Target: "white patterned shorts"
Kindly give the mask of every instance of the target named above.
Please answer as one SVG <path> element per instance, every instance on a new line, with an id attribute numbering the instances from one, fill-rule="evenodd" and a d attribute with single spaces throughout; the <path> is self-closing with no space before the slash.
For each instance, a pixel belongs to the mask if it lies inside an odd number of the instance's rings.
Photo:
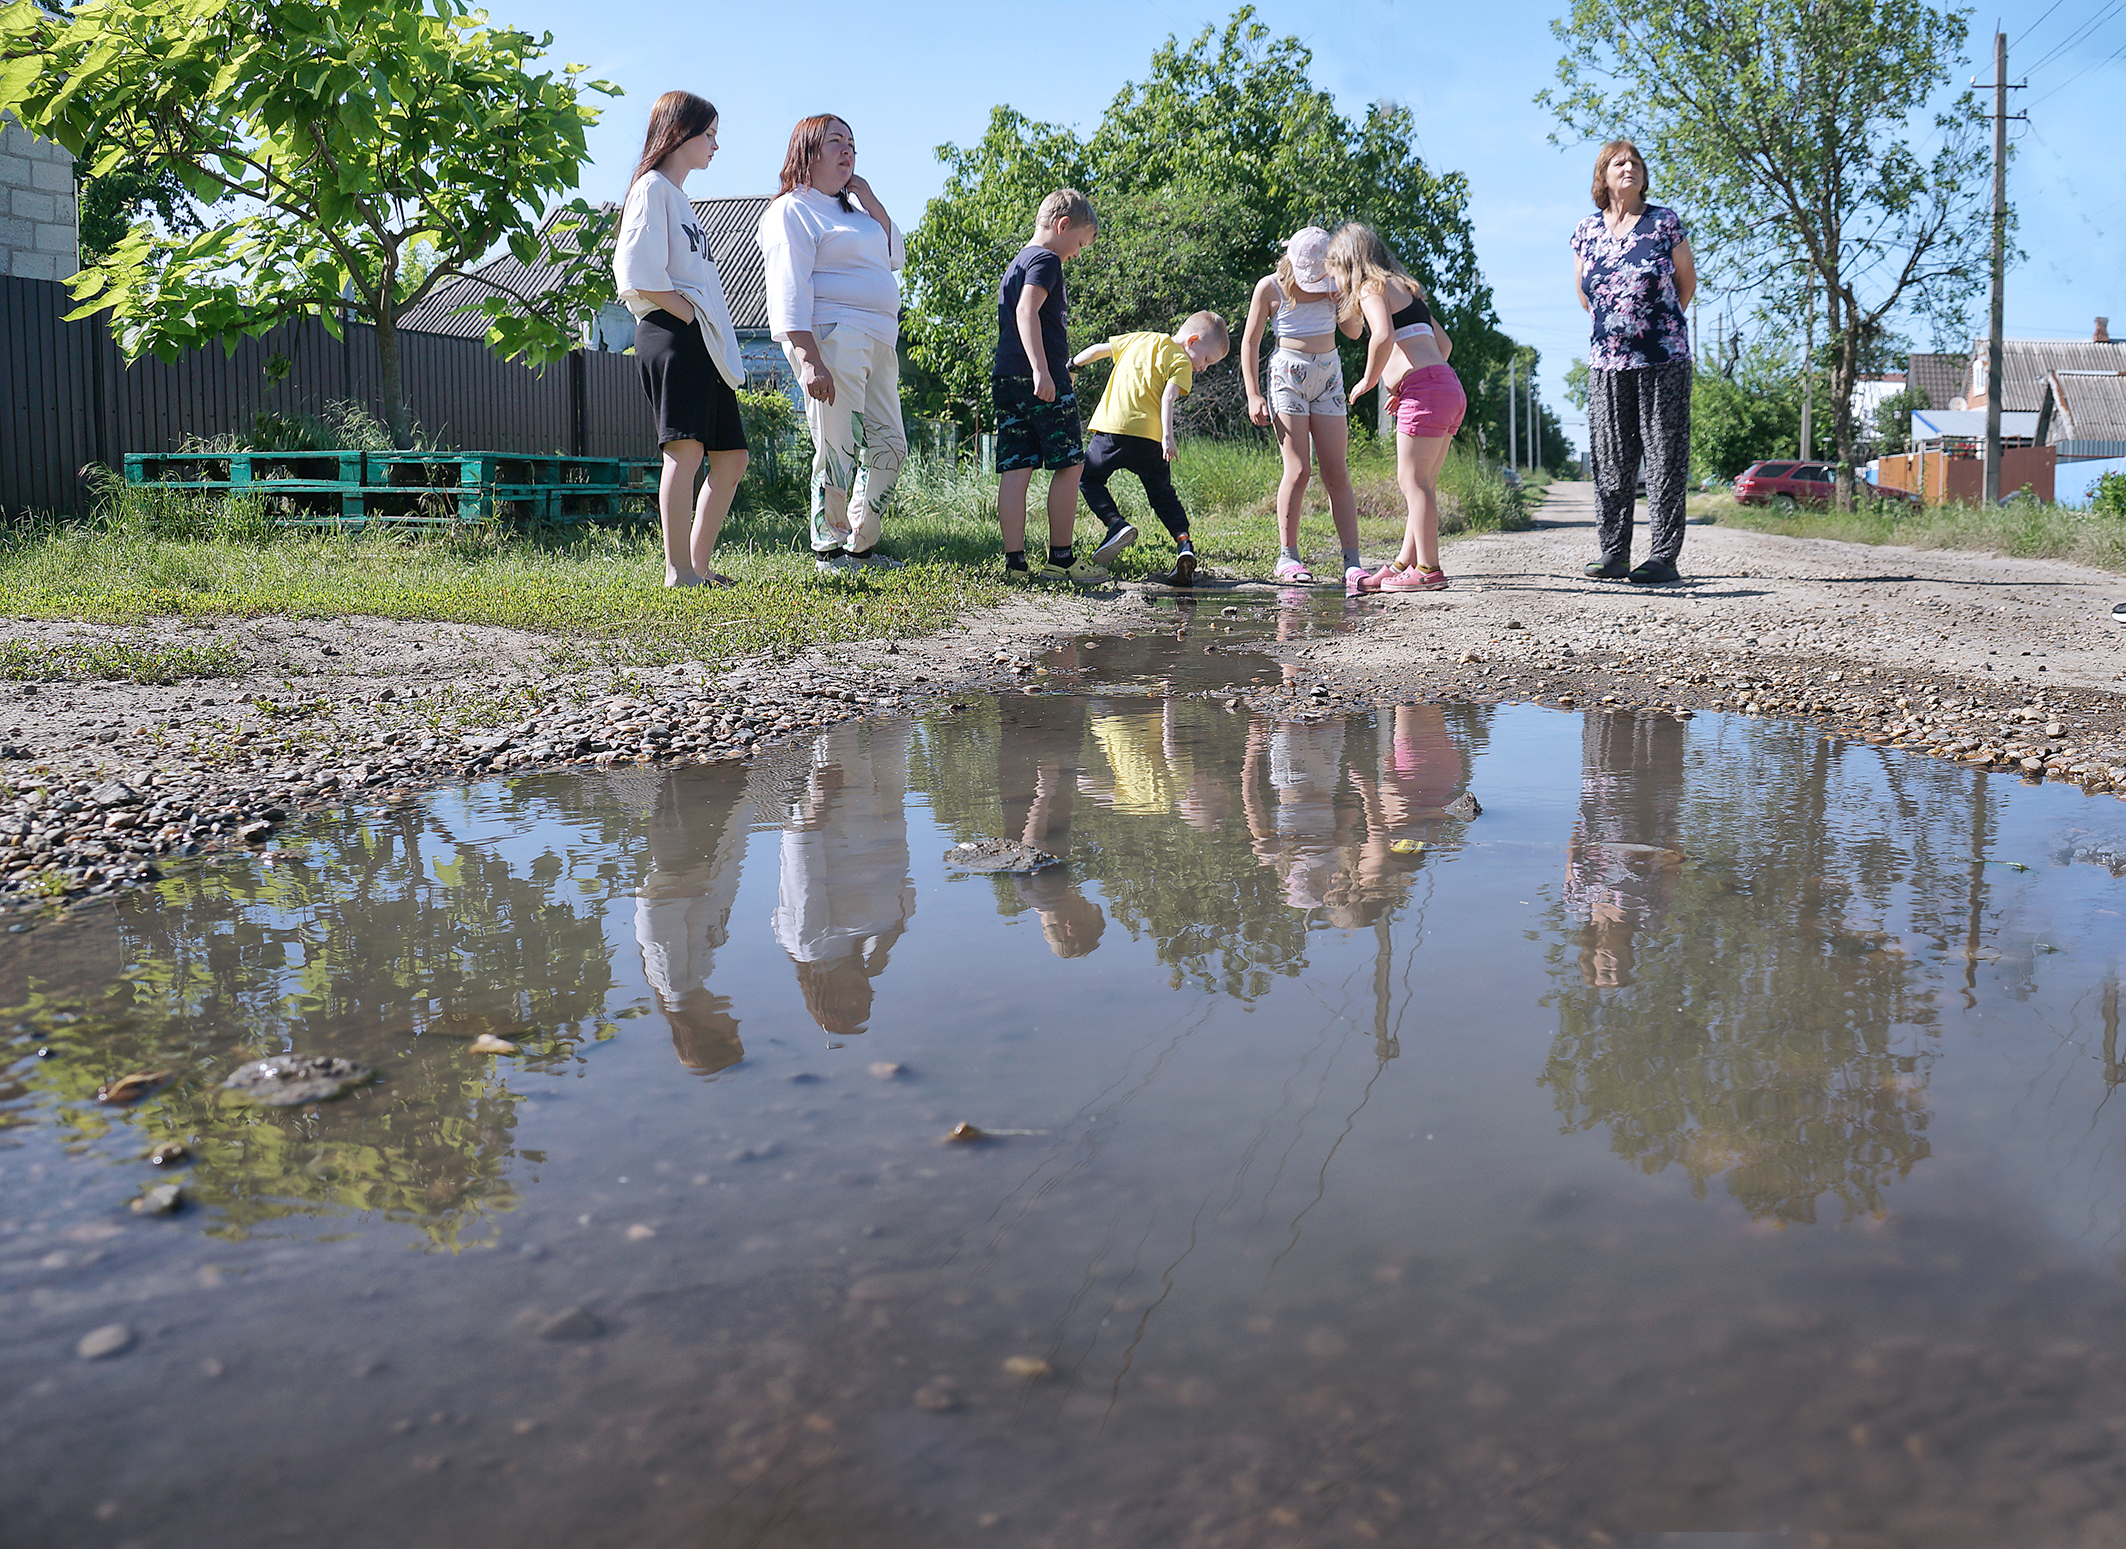
<path id="1" fill-rule="evenodd" d="M 1273 352 L 1269 365 L 1269 402 L 1274 412 L 1289 417 L 1314 416 L 1345 418 L 1348 414 L 1340 355 L 1334 350 L 1317 353 L 1303 352 L 1280 346 Z"/>

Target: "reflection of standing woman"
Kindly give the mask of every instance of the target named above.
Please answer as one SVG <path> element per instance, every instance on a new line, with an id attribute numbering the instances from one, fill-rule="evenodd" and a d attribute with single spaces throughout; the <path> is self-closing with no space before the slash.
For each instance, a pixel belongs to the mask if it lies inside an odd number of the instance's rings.
<path id="1" fill-rule="evenodd" d="M 1679 580 L 1675 564 L 1683 542 L 1692 372 L 1686 311 L 1696 287 L 1694 261 L 1681 221 L 1671 209 L 1647 204 L 1648 178 L 1645 162 L 1631 141 L 1619 138 L 1602 146 L 1593 172 L 1592 197 L 1598 213 L 1583 220 L 1572 233 L 1577 298 L 1593 319 L 1589 364 L 1589 438 L 1598 496 L 1601 557 L 1584 568 L 1588 577 L 1657 585 Z M 1650 557 L 1634 569 L 1629 562 L 1634 493 L 1643 458 L 1649 506 Z"/>
<path id="2" fill-rule="evenodd" d="M 893 274 L 905 261 L 902 235 L 866 180 L 856 173 L 853 130 L 832 114 L 803 119 L 792 131 L 778 195 L 761 217 L 757 235 L 765 260 L 771 331 L 798 373 L 815 454 L 812 474 L 811 535 L 817 568 L 824 574 L 865 567 L 895 569 L 898 563 L 876 552 L 881 517 L 905 461 L 906 441 L 899 400 L 897 346 L 900 293 Z M 856 434 L 860 421 L 864 445 L 860 468 Z"/>
<path id="3" fill-rule="evenodd" d="M 744 382 L 743 361 L 713 254 L 681 186 L 689 173 L 704 169 L 717 151 L 718 113 L 710 102 L 687 92 L 662 94 L 652 108 L 644 150 L 623 209 L 614 263 L 617 294 L 637 319 L 635 348 L 643 384 L 652 405 L 663 462 L 659 491 L 668 587 L 733 584 L 709 565 L 721 526 L 749 457 L 736 391 Z M 694 501 L 694 482 L 706 452 L 710 476 Z"/>

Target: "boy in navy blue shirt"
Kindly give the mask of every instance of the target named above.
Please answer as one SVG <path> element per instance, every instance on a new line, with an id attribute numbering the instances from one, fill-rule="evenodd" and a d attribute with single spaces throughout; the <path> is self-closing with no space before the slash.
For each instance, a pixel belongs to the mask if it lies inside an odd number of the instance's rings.
<path id="1" fill-rule="evenodd" d="M 1033 241 L 1014 258 L 1000 281 L 998 301 L 999 338 L 993 366 L 993 401 L 996 414 L 1000 520 L 1008 575 L 1091 584 L 1109 579 L 1099 563 L 1136 536 L 1132 527 L 1125 540 L 1112 533 L 1092 562 L 1074 558 L 1072 539 L 1084 453 L 1077 405 L 1071 382 L 1067 330 L 1068 302 L 1061 266 L 1094 241 L 1098 225 L 1088 198 L 1076 189 L 1063 189 L 1050 193 L 1040 205 Z M 1045 564 L 1030 568 L 1024 552 L 1028 494 L 1033 473 L 1038 467 L 1052 471 L 1048 494 L 1049 548 Z"/>

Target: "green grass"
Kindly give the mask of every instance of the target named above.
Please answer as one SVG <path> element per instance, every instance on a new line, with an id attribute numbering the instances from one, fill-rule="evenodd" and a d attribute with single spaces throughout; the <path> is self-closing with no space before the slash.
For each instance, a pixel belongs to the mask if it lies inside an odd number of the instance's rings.
<path id="1" fill-rule="evenodd" d="M 2117 573 L 2126 573 L 2126 518 L 2077 511 L 2042 502 L 2016 502 L 2002 508 L 1950 503 L 1896 516 L 1881 508 L 1846 513 L 1802 510 L 1783 515 L 1765 507 L 1739 506 L 1726 494 L 1691 496 L 1688 512 L 1723 524 L 1787 536 L 1830 539 L 1863 544 L 1893 544 L 1925 549 L 1953 549 L 2031 558 L 2062 559 Z"/>
<path id="2" fill-rule="evenodd" d="M 994 477 L 919 457 L 908 464 L 886 525 L 886 548 L 909 564 L 897 573 L 825 578 L 814 573 L 796 480 L 748 481 L 717 550 L 717 565 L 742 583 L 734 589 L 665 590 L 656 532 L 647 524 L 522 534 L 490 526 L 344 533 L 275 528 L 253 500 L 107 486 L 98 518 L 85 524 L 27 523 L 0 530 L 0 589 L 17 615 L 125 625 L 160 617 L 196 621 L 276 615 L 304 618 L 363 616 L 504 627 L 564 637 L 555 665 L 647 665 L 680 660 L 726 661 L 753 652 L 784 654 L 815 644 L 927 634 L 1004 597 Z M 1264 576 L 1275 560 L 1276 453 L 1265 446 L 1188 440 L 1175 469 L 1200 553 L 1214 573 Z M 1523 526 L 1517 502 L 1472 456 L 1456 453 L 1442 479 L 1447 531 Z M 1367 552 L 1390 548 L 1400 536 L 1404 507 L 1393 482 L 1392 453 L 1363 440 L 1353 450 Z M 98 676 L 193 675 L 241 670 L 210 648 L 108 648 L 93 669 Z M 1131 477 L 1113 486 L 1147 537 L 1115 567 L 1126 580 L 1166 567 L 1172 552 Z M 1334 534 L 1316 481 L 1301 532 L 1309 553 L 1334 556 Z M 1037 478 L 1031 502 L 1037 532 L 1046 480 Z M 1081 506 L 1081 535 L 1094 530 Z"/>
<path id="3" fill-rule="evenodd" d="M 111 641 L 80 644 L 58 643 L 32 645 L 26 642 L 0 641 L 0 680 L 41 682 L 77 679 L 125 680 L 138 683 L 163 684 L 192 679 L 238 676 L 246 670 L 245 658 L 228 645 L 168 646 Z"/>

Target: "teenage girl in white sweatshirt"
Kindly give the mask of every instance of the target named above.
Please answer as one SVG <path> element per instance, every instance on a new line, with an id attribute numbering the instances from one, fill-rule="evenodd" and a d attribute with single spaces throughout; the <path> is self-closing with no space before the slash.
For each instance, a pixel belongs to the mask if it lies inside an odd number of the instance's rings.
<path id="1" fill-rule="evenodd" d="M 623 209 L 614 263 L 617 294 L 637 319 L 635 351 L 663 456 L 659 495 L 668 587 L 734 584 L 710 565 L 720 528 L 749 459 L 736 389 L 744 384 L 743 360 L 713 254 L 682 186 L 689 173 L 704 169 L 717 151 L 718 114 L 712 103 L 687 92 L 671 91 L 658 98 L 651 112 L 644 150 Z M 693 486 L 705 455 L 709 472 L 696 500 Z"/>

